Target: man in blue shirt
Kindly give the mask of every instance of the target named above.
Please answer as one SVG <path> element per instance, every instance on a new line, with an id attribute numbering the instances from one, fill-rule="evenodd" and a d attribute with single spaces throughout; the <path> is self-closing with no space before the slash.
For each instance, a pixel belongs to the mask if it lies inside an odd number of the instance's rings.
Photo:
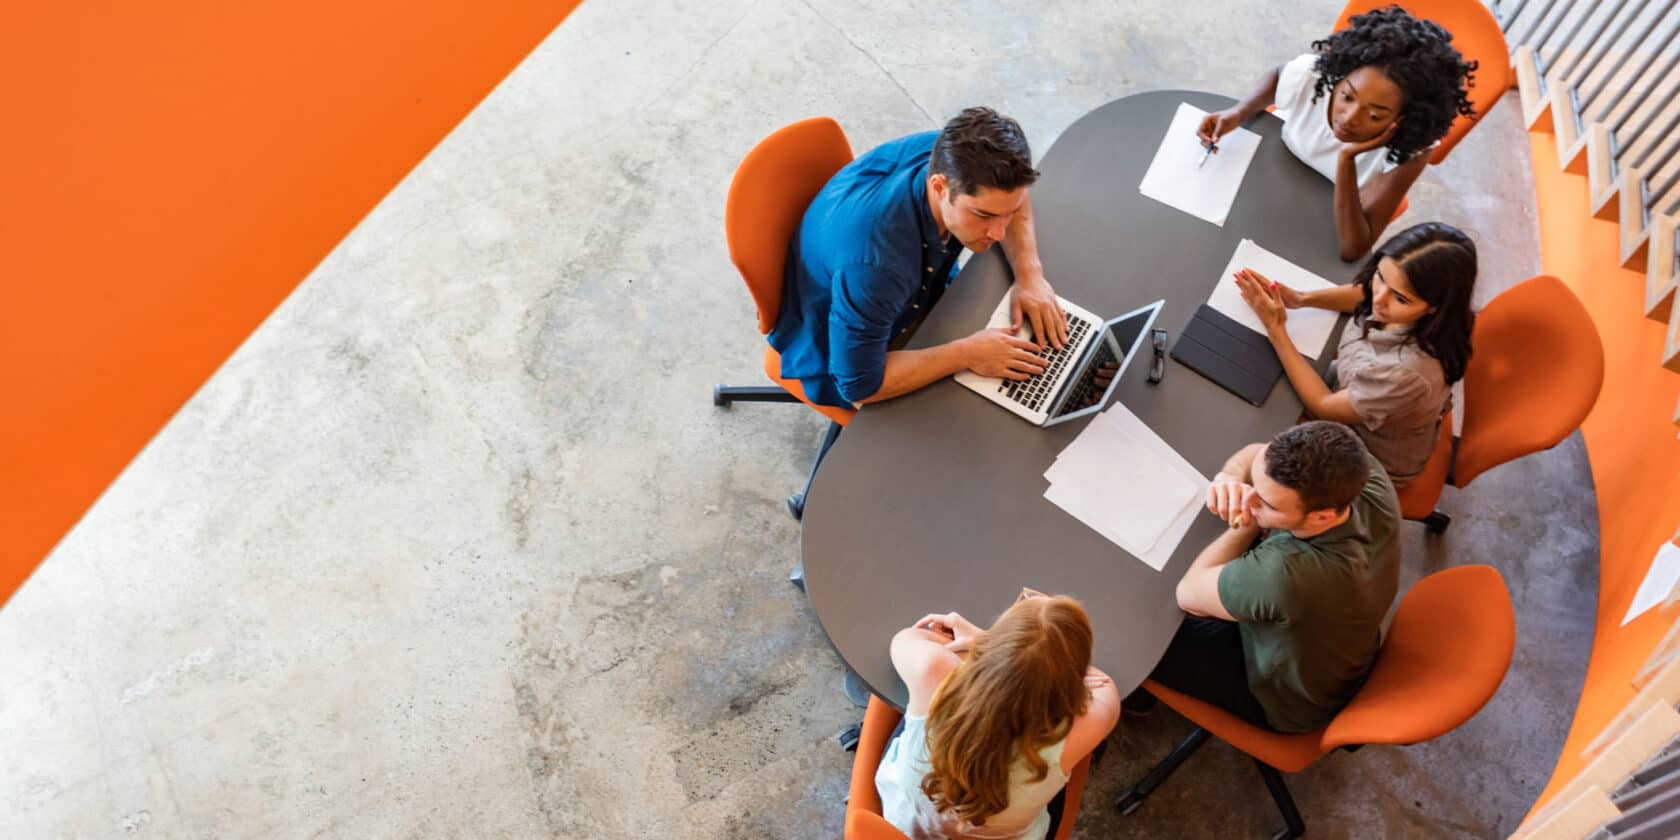
<path id="1" fill-rule="evenodd" d="M 1068 327 L 1038 258 L 1028 190 L 1037 176 L 1021 126 L 988 107 L 966 108 L 940 131 L 919 133 L 879 146 L 841 169 L 813 199 L 789 245 L 781 310 L 768 342 L 781 354 L 782 376 L 800 380 L 809 399 L 823 404 L 849 408 L 898 396 L 964 370 L 1019 381 L 1044 370 L 1039 345 L 1015 336 L 1022 322 L 1030 326 L 1032 338 L 1061 348 Z M 1012 301 L 1013 329 L 984 329 L 957 341 L 921 350 L 900 349 L 949 284 L 962 247 L 980 253 L 1000 242 L 1014 275 Z"/>

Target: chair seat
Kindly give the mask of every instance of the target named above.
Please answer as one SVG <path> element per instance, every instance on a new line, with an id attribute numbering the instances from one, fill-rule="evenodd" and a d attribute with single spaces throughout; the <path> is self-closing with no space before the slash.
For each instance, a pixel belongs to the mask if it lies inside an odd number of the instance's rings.
<path id="1" fill-rule="evenodd" d="M 1406 485 L 1397 491 L 1403 519 L 1420 520 L 1430 515 L 1439 501 L 1451 467 L 1453 440 L 1453 413 L 1449 410 L 1442 419 L 1440 434 L 1435 448 L 1423 471 Z"/>
<path id="2" fill-rule="evenodd" d="M 767 345 L 764 360 L 764 371 L 771 380 L 812 408 L 842 426 L 847 426 L 857 410 L 840 408 L 816 403 L 806 397 L 802 383 L 796 379 L 787 379 L 780 375 L 781 366 L 779 354 L 774 348 Z"/>
<path id="3" fill-rule="evenodd" d="M 1290 773 L 1299 772 L 1325 753 L 1322 747 L 1323 729 L 1297 734 L 1282 734 L 1256 727 L 1213 705 L 1173 690 L 1153 680 L 1146 680 L 1143 685 L 1150 693 L 1182 716 L 1243 752 L 1278 770 Z"/>

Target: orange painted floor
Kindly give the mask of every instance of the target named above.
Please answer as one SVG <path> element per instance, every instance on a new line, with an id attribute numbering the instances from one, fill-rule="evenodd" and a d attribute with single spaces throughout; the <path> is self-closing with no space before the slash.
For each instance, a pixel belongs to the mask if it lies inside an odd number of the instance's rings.
<path id="1" fill-rule="evenodd" d="M 1583 427 L 1598 502 L 1601 551 L 1596 629 L 1592 655 L 1573 724 L 1552 778 L 1536 805 L 1541 805 L 1583 765 L 1579 754 L 1635 694 L 1630 681 L 1673 620 L 1653 610 L 1624 627 L 1620 623 L 1659 546 L 1673 536 L 1680 523 L 1680 441 L 1671 419 L 1680 391 L 1680 376 L 1659 366 L 1666 324 L 1642 317 L 1646 274 L 1619 268 L 1618 223 L 1591 219 L 1586 177 L 1559 172 L 1555 137 L 1550 133 L 1529 134 L 1540 213 L 1542 260 L 1546 272 L 1566 281 L 1589 309 L 1599 327 L 1606 354 L 1606 378 L 1597 406 Z"/>

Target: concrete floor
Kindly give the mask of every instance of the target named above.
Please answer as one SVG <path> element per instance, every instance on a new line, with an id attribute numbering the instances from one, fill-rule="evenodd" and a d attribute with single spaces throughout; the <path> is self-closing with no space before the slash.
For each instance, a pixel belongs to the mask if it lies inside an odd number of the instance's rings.
<path id="1" fill-rule="evenodd" d="M 292 837 L 831 838 L 838 835 L 850 761 L 833 736 L 859 716 L 840 693 L 841 669 L 786 573 L 798 555 L 798 530 L 781 505 L 802 479 L 822 427 L 814 413 L 792 406 L 711 407 L 713 383 L 758 384 L 761 340 L 721 237 L 725 189 L 741 154 L 771 129 L 813 113 L 837 116 L 859 149 L 938 124 L 966 104 L 989 103 L 1021 119 L 1040 155 L 1074 118 L 1119 95 L 1162 86 L 1244 93 L 1264 67 L 1291 58 L 1334 19 L 1339 3 L 915 2 L 589 0 L 368 217 L 179 413 L 0 614 L 0 837 Z M 1315 837 L 1501 837 L 1514 827 L 1546 779 L 1565 731 L 1590 642 L 1596 573 L 1596 514 L 1579 437 L 1446 494 L 1455 525 L 1437 540 L 1408 525 L 1407 582 L 1442 566 L 1485 561 L 1503 568 L 1518 604 L 1519 644 L 1512 672 L 1495 702 L 1465 727 L 1428 745 L 1329 756 L 1292 783 Z M 1077 837 L 1265 837 L 1277 821 L 1257 776 L 1231 748 L 1211 744 L 1130 819 L 1113 814 L 1110 802 L 1186 729 L 1167 711 L 1118 733 L 1091 783 Z M 1533 198 L 1516 102 L 1507 101 L 1413 191 L 1411 216 L 1464 224 L 1482 243 L 1482 299 L 1538 270 Z"/>

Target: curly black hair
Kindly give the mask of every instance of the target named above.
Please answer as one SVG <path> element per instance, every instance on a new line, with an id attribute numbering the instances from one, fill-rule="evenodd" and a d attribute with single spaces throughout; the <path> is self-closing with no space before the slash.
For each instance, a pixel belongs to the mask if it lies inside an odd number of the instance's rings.
<path id="1" fill-rule="evenodd" d="M 1457 115 L 1477 117 L 1466 92 L 1479 63 L 1466 60 L 1451 44 L 1452 34 L 1435 22 L 1415 18 L 1396 5 L 1352 17 L 1349 27 L 1311 45 L 1319 55 L 1314 69 L 1319 73 L 1312 102 L 1316 102 L 1359 67 L 1376 66 L 1402 89 L 1404 100 L 1400 113 L 1401 123 L 1387 145 L 1389 161 L 1399 164 L 1443 138 Z"/>

